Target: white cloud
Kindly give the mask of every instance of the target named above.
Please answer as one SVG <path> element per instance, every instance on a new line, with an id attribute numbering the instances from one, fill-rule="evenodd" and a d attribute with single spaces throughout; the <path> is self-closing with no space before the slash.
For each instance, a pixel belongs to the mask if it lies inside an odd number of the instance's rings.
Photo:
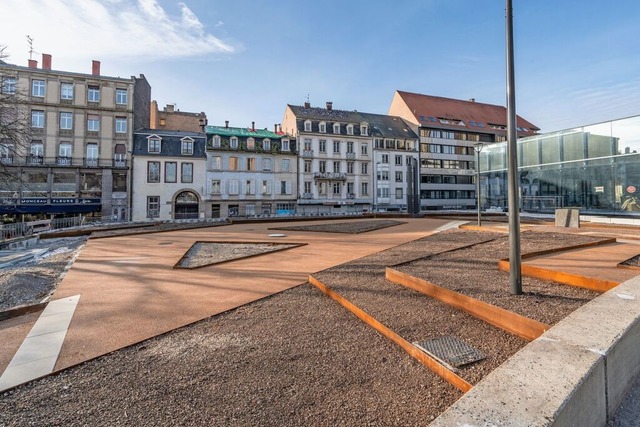
<path id="1" fill-rule="evenodd" d="M 125 1 L 121 0 L 2 0 L 2 9 L 11 13 L 0 13 L 0 26 L 3 30 L 3 39 L 0 43 L 6 44 L 11 55 L 10 62 L 22 64 L 29 48 L 25 35 L 29 34 L 34 40 L 34 50 L 54 54 L 54 59 L 60 62 L 91 58 L 122 60 L 137 58 L 154 59 L 196 57 L 222 53 L 233 53 L 236 48 L 204 30 L 205 26 L 184 2 L 177 3 L 181 12 L 180 16 L 169 16 L 158 0 Z"/>

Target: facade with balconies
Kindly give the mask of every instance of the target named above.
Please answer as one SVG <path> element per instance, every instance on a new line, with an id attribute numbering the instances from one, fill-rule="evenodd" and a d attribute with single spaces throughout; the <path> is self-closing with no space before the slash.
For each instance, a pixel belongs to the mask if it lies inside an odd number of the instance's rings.
<path id="1" fill-rule="evenodd" d="M 369 125 L 360 113 L 353 111 L 334 110 L 331 103 L 327 103 L 325 108 L 312 108 L 308 102 L 303 106 L 287 105 L 282 125 L 285 132 L 295 136 L 299 145 L 300 155 L 298 159 L 299 174 L 297 191 L 298 203 L 298 214 L 329 214 L 370 211 L 373 205 L 372 152 L 372 142 Z"/>
<path id="2" fill-rule="evenodd" d="M 231 127 L 227 121 L 224 126 L 205 126 L 207 137 L 207 167 L 205 184 L 206 206 L 206 218 L 233 217 L 262 217 L 294 214 L 296 210 L 297 192 L 296 193 L 298 170 L 296 140 L 280 131 L 277 127 L 272 131 L 265 129 L 256 129 L 254 123 L 248 128 Z"/>
<path id="3" fill-rule="evenodd" d="M 24 139 L 20 140 L 4 137 L 0 142 L 0 166 L 7 178 L 0 189 L 0 214 L 30 214 L 38 216 L 73 215 L 83 214 L 124 221 L 130 219 L 130 155 L 134 127 L 148 127 L 149 119 L 150 87 L 144 76 L 127 78 L 102 76 L 100 72 L 100 62 L 92 61 L 90 74 L 53 70 L 51 55 L 43 54 L 41 69 L 36 60 L 30 60 L 27 67 L 0 62 L 0 79 L 2 83 L 2 96 L 10 101 L 21 114 L 25 123 Z"/>

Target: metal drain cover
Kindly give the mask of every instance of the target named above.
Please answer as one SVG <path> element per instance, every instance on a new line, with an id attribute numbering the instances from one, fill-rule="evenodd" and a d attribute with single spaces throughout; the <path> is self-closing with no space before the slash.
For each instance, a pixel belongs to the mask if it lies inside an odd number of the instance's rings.
<path id="1" fill-rule="evenodd" d="M 478 350 L 470 346 L 454 336 L 445 336 L 420 342 L 414 342 L 413 344 L 437 360 L 451 369 L 458 368 L 463 366 L 486 358 L 486 356 Z"/>

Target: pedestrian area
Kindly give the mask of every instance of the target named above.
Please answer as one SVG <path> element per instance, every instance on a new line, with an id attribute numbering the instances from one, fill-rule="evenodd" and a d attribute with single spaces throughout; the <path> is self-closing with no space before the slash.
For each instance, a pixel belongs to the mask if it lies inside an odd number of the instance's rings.
<path id="1" fill-rule="evenodd" d="M 273 223 L 244 224 L 97 239 L 90 239 L 62 281 L 45 311 L 22 316 L 0 322 L 0 373 L 0 391 L 42 376 L 77 364 L 240 306 L 306 282 L 310 274 L 429 235 L 435 231 L 458 226 L 460 222 L 432 219 L 402 219 L 401 224 L 360 234 L 324 233 L 287 230 L 271 230 Z M 176 265 L 195 242 L 248 242 L 301 243 L 305 245 L 286 250 L 195 269 L 174 269 Z M 296 222 L 296 226 L 306 223 Z"/>

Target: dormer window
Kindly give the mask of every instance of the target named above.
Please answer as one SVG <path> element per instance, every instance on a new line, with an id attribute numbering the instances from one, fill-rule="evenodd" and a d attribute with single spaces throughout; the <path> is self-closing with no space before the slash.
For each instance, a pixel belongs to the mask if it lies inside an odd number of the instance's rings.
<path id="1" fill-rule="evenodd" d="M 161 152 L 161 139 L 159 136 L 155 135 L 150 135 L 152 136 L 147 137 L 148 143 L 148 153 L 156 153 L 156 154 Z"/>
<path id="2" fill-rule="evenodd" d="M 266 138 L 263 141 L 263 150 L 266 151 L 270 151 L 271 149 L 271 143 L 270 139 Z"/>
<path id="3" fill-rule="evenodd" d="M 361 124 L 360 128 L 360 132 L 362 136 L 367 136 L 368 134 L 368 126 L 365 124 Z"/>
<path id="4" fill-rule="evenodd" d="M 236 137 L 231 137 L 230 140 L 230 148 L 233 149 L 237 149 L 238 147 L 238 138 Z"/>
<path id="5" fill-rule="evenodd" d="M 340 124 L 338 123 L 334 123 L 333 126 L 333 133 L 335 134 L 339 134 L 340 132 Z"/>
<path id="6" fill-rule="evenodd" d="M 193 155 L 194 149 L 194 140 L 189 137 L 185 137 L 181 139 L 181 154 L 184 155 Z"/>
<path id="7" fill-rule="evenodd" d="M 304 131 L 307 132 L 311 132 L 312 128 L 312 124 L 310 120 L 306 120 L 304 123 Z"/>
<path id="8" fill-rule="evenodd" d="M 247 146 L 247 149 L 252 150 L 256 149 L 255 148 L 255 140 L 253 137 L 249 137 L 246 142 Z"/>
<path id="9" fill-rule="evenodd" d="M 347 130 L 347 134 L 349 135 L 353 135 L 354 127 L 352 124 L 348 124 L 346 128 Z"/>
<path id="10" fill-rule="evenodd" d="M 221 137 L 218 135 L 214 135 L 212 139 L 212 147 L 215 148 L 220 148 L 221 146 Z"/>
<path id="11" fill-rule="evenodd" d="M 281 151 L 286 151 L 286 152 L 290 151 L 290 141 L 287 139 L 282 139 L 281 144 Z"/>
<path id="12" fill-rule="evenodd" d="M 319 132 L 324 133 L 326 133 L 326 123 L 324 122 L 320 122 L 319 125 Z"/>

